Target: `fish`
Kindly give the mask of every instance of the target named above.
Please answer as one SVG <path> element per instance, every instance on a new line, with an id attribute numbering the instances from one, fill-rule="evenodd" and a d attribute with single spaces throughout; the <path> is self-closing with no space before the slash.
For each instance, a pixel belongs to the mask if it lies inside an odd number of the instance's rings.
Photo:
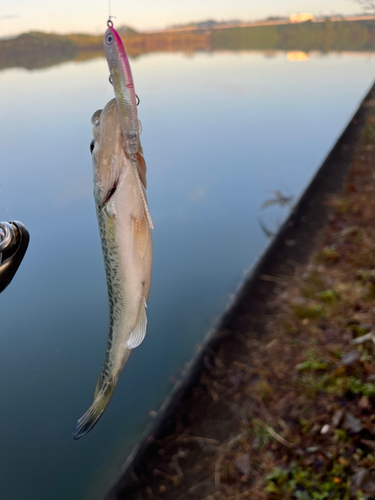
<path id="1" fill-rule="evenodd" d="M 107 349 L 104 364 L 96 386 L 92 405 L 78 421 L 73 434 L 73 439 L 78 439 L 90 431 L 96 424 L 107 407 L 122 371 L 133 349 L 140 345 L 146 335 L 147 321 L 146 307 L 150 289 L 153 257 L 152 226 L 146 195 L 146 164 L 131 159 L 126 149 L 120 121 L 120 113 L 115 99 L 111 99 L 103 110 L 95 112 L 92 118 L 93 139 L 90 145 L 93 165 L 94 195 L 102 249 L 104 258 L 109 304 L 110 322 Z M 139 153 L 143 152 L 139 141 Z"/>
<path id="2" fill-rule="evenodd" d="M 117 103 L 119 109 L 121 126 L 125 140 L 126 149 L 129 155 L 137 155 L 139 152 L 139 138 L 142 129 L 141 124 L 138 118 L 137 107 L 137 100 L 134 87 L 134 82 L 128 57 L 120 36 L 113 26 L 112 20 L 107 22 L 108 28 L 104 35 L 104 49 L 110 73 L 110 81 L 113 86 Z"/>

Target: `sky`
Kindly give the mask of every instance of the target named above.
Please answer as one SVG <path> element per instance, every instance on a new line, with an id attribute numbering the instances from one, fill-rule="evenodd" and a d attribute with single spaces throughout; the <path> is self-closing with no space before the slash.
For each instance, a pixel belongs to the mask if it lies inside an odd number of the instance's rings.
<path id="1" fill-rule="evenodd" d="M 310 12 L 318 16 L 339 13 L 346 15 L 363 12 L 356 0 L 132 0 L 111 0 L 111 14 L 117 17 L 114 21 L 115 26 L 127 25 L 140 30 L 161 29 L 174 24 L 213 19 L 218 21 L 234 19 L 249 20 L 261 19 L 273 15 L 285 16 L 295 12 Z M 61 33 L 90 33 L 101 34 L 105 27 L 105 22 L 108 16 L 108 0 L 62 0 L 58 1 L 44 0 L 0 0 L 0 37 L 9 36 L 33 30 Z"/>

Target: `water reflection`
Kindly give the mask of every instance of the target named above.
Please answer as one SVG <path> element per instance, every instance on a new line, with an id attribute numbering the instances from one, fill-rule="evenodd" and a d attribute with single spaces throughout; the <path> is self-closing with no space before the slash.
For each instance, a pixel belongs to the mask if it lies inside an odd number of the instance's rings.
<path id="1" fill-rule="evenodd" d="M 279 190 L 275 190 L 274 192 L 274 196 L 273 197 L 268 199 L 261 205 L 260 209 L 263 210 L 271 206 L 276 205 L 280 207 L 284 207 L 286 205 L 290 205 L 293 199 L 293 196 L 289 196 L 285 195 Z"/>
<path id="2" fill-rule="evenodd" d="M 287 53 L 287 59 L 290 61 L 295 61 L 300 62 L 305 61 L 309 58 L 309 54 L 305 52 L 301 51 L 292 51 Z"/>
<path id="3" fill-rule="evenodd" d="M 258 222 L 262 231 L 267 238 L 270 238 L 274 236 L 292 206 L 292 204 L 295 196 L 283 194 L 281 190 L 275 190 L 272 197 L 265 200 L 260 207 L 260 211 L 267 212 L 258 215 Z"/>
<path id="4" fill-rule="evenodd" d="M 0 71 L 12 68 L 23 68 L 30 71 L 35 70 L 39 70 L 62 64 L 70 61 L 75 62 L 82 62 L 105 57 L 103 51 L 99 50 L 88 50 L 81 52 L 75 52 L 72 54 L 52 54 L 47 57 L 40 54 L 36 53 L 31 56 L 24 57 L 23 55 L 0 59 Z M 289 61 L 298 62 L 303 62 L 313 56 L 320 55 L 327 55 L 327 52 L 323 52 L 315 51 L 311 52 L 295 51 L 285 52 L 281 50 L 257 50 L 241 49 L 241 53 L 259 54 L 267 58 L 271 59 L 281 55 L 285 55 Z M 338 55 L 354 57 L 375 57 L 375 50 L 371 50 L 359 52 L 347 50 L 344 52 L 337 52 Z M 151 52 L 139 52 L 135 53 L 129 52 L 129 59 L 135 60 L 150 53 Z M 179 48 L 176 52 L 183 54 L 184 56 L 193 58 L 197 53 L 193 51 L 184 51 Z M 175 52 L 168 50 L 154 51 L 157 52 Z M 226 49 L 218 49 L 217 52 L 226 52 Z M 214 50 L 202 50 L 212 53 Z"/>
<path id="5" fill-rule="evenodd" d="M 261 218 L 258 218 L 259 225 L 262 231 L 267 238 L 272 238 L 275 234 L 276 231 L 273 231 L 267 228 L 265 224 L 262 220 Z"/>

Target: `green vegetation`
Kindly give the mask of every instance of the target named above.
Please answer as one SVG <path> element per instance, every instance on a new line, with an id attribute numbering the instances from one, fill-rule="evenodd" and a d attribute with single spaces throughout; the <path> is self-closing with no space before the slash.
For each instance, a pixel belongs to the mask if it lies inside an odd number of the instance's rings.
<path id="1" fill-rule="evenodd" d="M 367 126 L 363 132 L 363 140 L 365 143 L 366 144 L 371 144 L 375 142 L 375 126 Z"/>
<path id="2" fill-rule="evenodd" d="M 339 460 L 332 469 L 326 476 L 322 482 L 321 474 L 316 473 L 311 467 L 304 467 L 297 461 L 292 462 L 290 469 L 285 470 L 277 467 L 266 477 L 267 485 L 265 489 L 267 493 L 282 495 L 286 498 L 295 498 L 298 500 L 323 500 L 327 499 L 334 500 L 348 500 L 351 498 L 350 493 L 350 481 L 346 473 L 347 465 L 347 461 L 345 459 L 340 462 Z"/>
<path id="3" fill-rule="evenodd" d="M 23 67 L 29 69 L 33 69 L 47 67 L 74 58 L 77 52 L 77 45 L 71 40 L 68 37 L 37 32 L 30 32 L 12 39 L 0 40 L 0 69 L 11 67 Z"/>
<path id="4" fill-rule="evenodd" d="M 370 51 L 375 50 L 375 21 L 349 21 L 333 22 L 328 20 L 323 23 L 313 23 L 309 21 L 301 24 L 293 24 L 247 27 L 237 27 L 220 30 L 213 30 L 211 37 L 213 50 L 223 49 L 240 50 L 258 50 L 313 51 L 327 52 L 332 51 Z"/>
<path id="5" fill-rule="evenodd" d="M 322 306 L 323 305 L 317 304 L 308 305 L 302 304 L 296 304 L 294 308 L 296 317 L 300 319 L 309 319 L 318 318 L 324 315 L 324 310 Z"/>

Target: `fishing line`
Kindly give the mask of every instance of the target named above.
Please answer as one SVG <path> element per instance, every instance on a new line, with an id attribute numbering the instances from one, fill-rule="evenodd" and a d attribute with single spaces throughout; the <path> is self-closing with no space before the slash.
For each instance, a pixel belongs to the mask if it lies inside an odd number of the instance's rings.
<path id="1" fill-rule="evenodd" d="M 116 20 L 116 17 L 111 15 L 111 0 L 108 0 L 108 14 L 109 12 L 107 24 L 110 27 L 114 26 L 113 25 L 112 19 L 115 18 Z"/>

